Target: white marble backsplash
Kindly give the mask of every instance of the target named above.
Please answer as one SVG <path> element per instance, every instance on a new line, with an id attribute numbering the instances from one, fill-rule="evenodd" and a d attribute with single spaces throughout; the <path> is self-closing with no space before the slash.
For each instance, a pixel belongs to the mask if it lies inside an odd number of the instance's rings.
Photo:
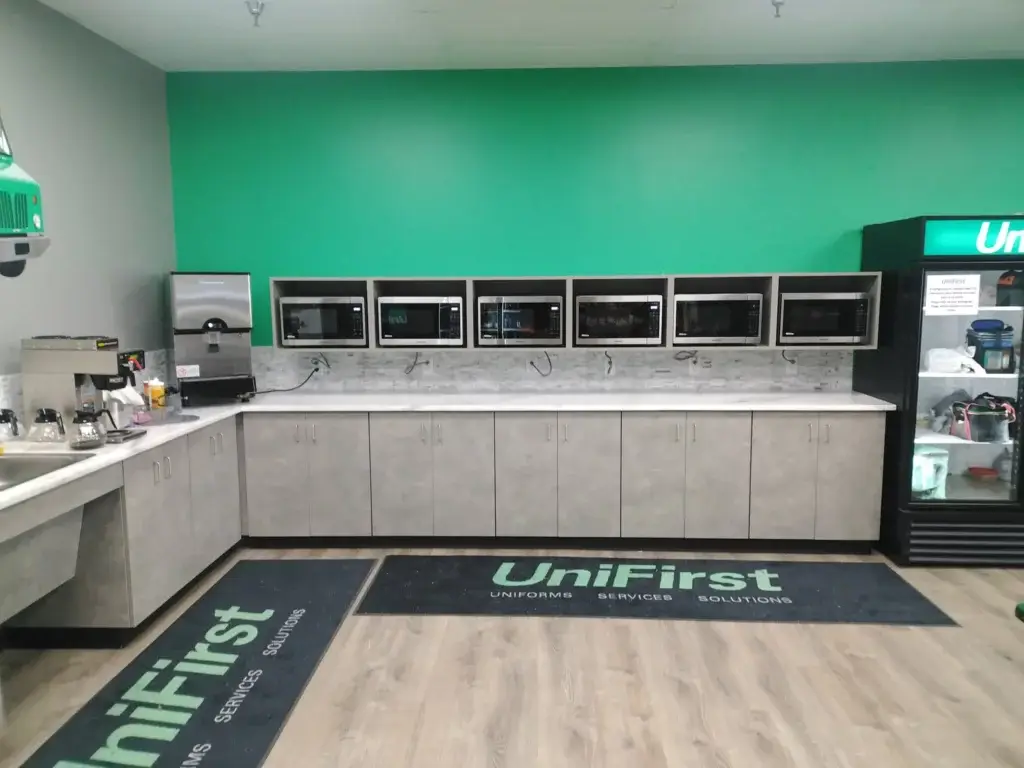
<path id="1" fill-rule="evenodd" d="M 19 418 L 24 419 L 22 400 L 22 383 L 20 374 L 0 375 L 0 408 L 10 408 L 18 414 Z M 164 349 L 145 352 L 146 362 L 146 368 L 140 373 L 136 373 L 137 387 L 141 390 L 141 381 L 157 377 L 167 382 L 168 370 L 169 351 Z"/>
<path id="2" fill-rule="evenodd" d="M 433 391 L 450 393 L 512 391 L 634 391 L 638 390 L 767 392 L 849 392 L 852 388 L 852 353 L 844 351 L 806 352 L 734 351 L 680 352 L 672 349 L 596 351 L 572 349 L 540 350 L 505 349 L 493 350 L 425 350 L 408 350 L 324 351 L 330 369 L 323 368 L 300 390 L 307 393 Z M 259 390 L 286 389 L 297 386 L 311 372 L 316 350 L 282 350 L 271 347 L 253 348 L 253 368 Z"/>

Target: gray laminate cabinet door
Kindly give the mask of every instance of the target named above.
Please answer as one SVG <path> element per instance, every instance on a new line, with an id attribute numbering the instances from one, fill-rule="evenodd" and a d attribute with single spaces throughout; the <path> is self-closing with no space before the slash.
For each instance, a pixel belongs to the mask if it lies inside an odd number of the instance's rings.
<path id="1" fill-rule="evenodd" d="M 880 511 L 882 488 L 882 471 L 886 414 L 869 412 L 854 413 L 822 413 L 819 420 L 819 441 L 815 538 L 825 540 L 877 541 L 880 535 Z"/>
<path id="2" fill-rule="evenodd" d="M 495 536 L 495 438 L 493 413 L 466 412 L 446 412 L 432 414 L 433 441 L 433 534 L 439 536 Z"/>
<path id="3" fill-rule="evenodd" d="M 164 514 L 164 484 L 161 447 L 130 458 L 123 463 L 124 477 L 124 504 L 129 572 L 129 586 L 131 601 L 131 622 L 134 627 L 160 607 L 177 589 L 173 559 L 182 555 L 169 548 L 168 543 L 177 537 L 174 518 Z"/>
<path id="4" fill-rule="evenodd" d="M 245 446 L 246 520 L 247 535 L 256 537 L 309 536 L 309 511 L 307 491 L 308 465 L 304 416 L 300 413 L 277 414 L 245 414 L 243 424 L 243 435 Z"/>
<path id="5" fill-rule="evenodd" d="M 617 412 L 559 412 L 558 420 L 558 537 L 617 537 L 621 535 L 620 516 L 621 414 Z"/>
<path id="6" fill-rule="evenodd" d="M 220 535 L 223 491 L 217 483 L 224 482 L 218 458 L 217 425 L 212 425 L 187 436 L 188 446 L 192 540 L 191 554 L 193 576 L 199 573 L 219 557 Z M 235 474 L 237 491 L 237 470 Z"/>
<path id="7" fill-rule="evenodd" d="M 213 550 L 216 554 L 214 559 L 222 555 L 236 545 L 241 540 L 241 483 L 238 450 L 238 422 L 235 417 L 214 425 L 217 454 L 216 464 L 218 473 L 217 492 L 218 505 L 217 524 L 214 534 L 216 545 Z"/>
<path id="8" fill-rule="evenodd" d="M 685 524 L 684 513 L 685 499 L 686 425 L 687 415 L 682 412 L 622 412 L 621 498 L 622 537 L 679 538 L 684 536 Z"/>
<path id="9" fill-rule="evenodd" d="M 818 443 L 818 413 L 756 412 L 752 419 L 752 450 L 750 472 L 750 539 L 793 539 L 814 540 Z"/>
<path id="10" fill-rule="evenodd" d="M 740 539 L 749 537 L 751 434 L 751 414 L 747 412 L 689 412 L 687 419 L 687 437 L 685 528 L 687 538 L 707 538 Z"/>
<path id="11" fill-rule="evenodd" d="M 371 503 L 369 422 L 367 413 L 308 413 L 306 417 L 306 433 L 308 441 L 310 533 L 314 536 L 371 536 Z"/>
<path id="12" fill-rule="evenodd" d="M 556 440 L 557 414 L 553 412 L 541 413 L 503 413 L 495 413 L 495 452 L 496 532 L 498 536 L 533 537 L 554 537 L 558 535 L 558 444 Z"/>
<path id="13" fill-rule="evenodd" d="M 369 416 L 372 518 L 372 531 L 374 536 L 428 536 L 433 534 L 433 447 L 431 443 L 431 418 L 429 414 L 398 413 L 374 413 Z"/>
<path id="14" fill-rule="evenodd" d="M 134 627 L 158 609 L 192 578 L 193 562 L 189 555 L 192 547 L 189 470 L 186 437 L 169 443 L 124 461 L 124 507 L 126 523 L 132 622 Z"/>

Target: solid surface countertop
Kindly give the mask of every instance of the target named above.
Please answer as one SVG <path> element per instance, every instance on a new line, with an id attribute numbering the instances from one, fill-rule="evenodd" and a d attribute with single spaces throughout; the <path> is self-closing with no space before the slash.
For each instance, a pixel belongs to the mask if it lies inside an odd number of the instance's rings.
<path id="1" fill-rule="evenodd" d="M 880 412 L 896 409 L 893 404 L 859 393 L 794 392 L 780 393 L 579 392 L 439 394 L 425 393 L 386 393 L 320 394 L 284 393 L 260 395 L 248 403 L 190 409 L 187 413 L 198 415 L 197 421 L 143 425 L 147 433 L 138 439 L 85 452 L 88 458 L 0 492 L 0 511 L 14 506 L 73 481 L 216 423 L 243 413 L 340 412 L 415 412 L 648 411 Z M 6 455 L 72 453 L 68 444 L 39 444 L 15 440 L 2 445 Z"/>

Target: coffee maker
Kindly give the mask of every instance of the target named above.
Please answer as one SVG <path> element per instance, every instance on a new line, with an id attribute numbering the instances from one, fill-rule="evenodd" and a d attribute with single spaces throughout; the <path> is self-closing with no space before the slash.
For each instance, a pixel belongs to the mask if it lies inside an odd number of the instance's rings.
<path id="1" fill-rule="evenodd" d="M 121 389 L 135 382 L 135 373 L 145 368 L 145 353 L 141 350 L 120 350 L 117 338 L 102 336 L 39 336 L 21 340 L 21 357 L 24 407 L 27 414 L 49 409 L 57 412 L 65 423 L 72 424 L 80 411 L 89 411 L 99 416 L 104 410 L 102 395 L 104 391 Z M 121 441 L 138 437 L 146 433 L 141 429 L 110 429 L 112 439 Z"/>
<path id="2" fill-rule="evenodd" d="M 249 398 L 257 391 L 252 371 L 251 348 L 252 315 L 250 281 L 250 273 L 172 272 L 170 276 L 170 303 L 174 345 L 174 366 L 183 405 L 203 405 Z"/>

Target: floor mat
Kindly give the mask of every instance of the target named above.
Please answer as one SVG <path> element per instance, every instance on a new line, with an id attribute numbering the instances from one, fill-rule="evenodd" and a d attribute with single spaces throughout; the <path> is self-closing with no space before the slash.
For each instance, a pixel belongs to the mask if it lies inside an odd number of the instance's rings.
<path id="1" fill-rule="evenodd" d="M 373 560 L 241 560 L 44 744 L 24 765 L 30 768 L 87 768 L 109 766 L 257 768 L 262 762 L 373 565 Z"/>
<path id="2" fill-rule="evenodd" d="M 728 560 L 654 560 L 578 557 L 450 556 L 390 556 L 385 559 L 359 607 L 359 614 L 606 617 L 767 622 L 791 622 L 955 626 L 955 622 L 884 563 L 732 561 Z"/>

